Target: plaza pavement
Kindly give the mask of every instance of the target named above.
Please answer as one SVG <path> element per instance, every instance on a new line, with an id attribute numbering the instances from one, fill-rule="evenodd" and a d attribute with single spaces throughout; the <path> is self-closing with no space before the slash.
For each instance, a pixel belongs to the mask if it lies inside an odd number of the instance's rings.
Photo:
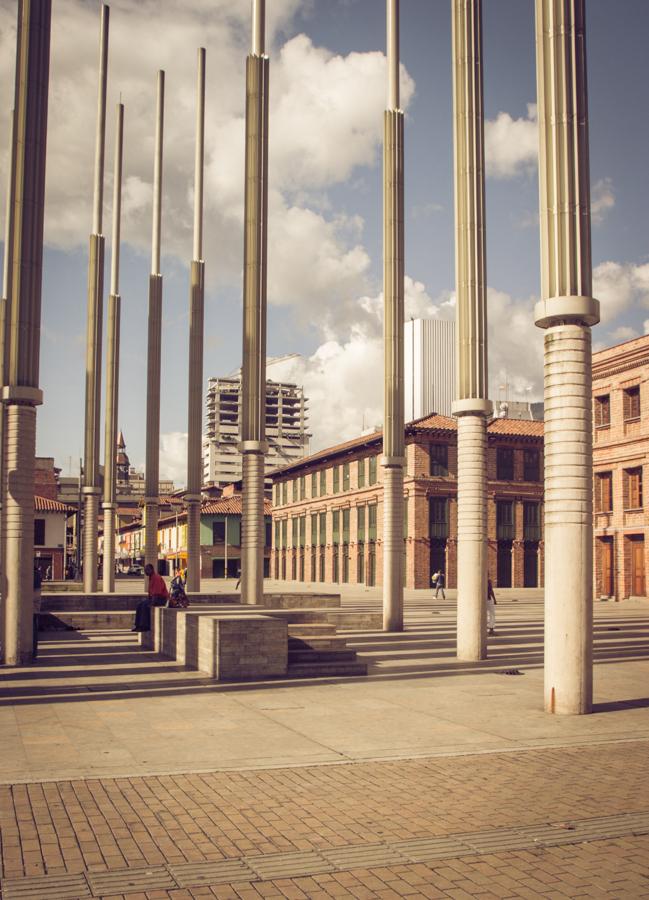
<path id="1" fill-rule="evenodd" d="M 454 592 L 435 602 L 429 592 L 407 592 L 404 634 L 358 633 L 349 641 L 370 664 L 368 677 L 221 685 L 140 649 L 130 632 L 58 633 L 43 641 L 37 666 L 0 672 L 0 824 L 2 840 L 2 898 L 157 897 L 504 897 L 649 896 L 649 602 L 641 600 L 595 604 L 595 714 L 581 717 L 547 716 L 542 710 L 542 599 L 539 591 L 498 591 L 497 635 L 489 641 L 489 659 L 475 665 L 456 662 Z M 380 606 L 378 589 L 343 588 L 343 605 Z"/>

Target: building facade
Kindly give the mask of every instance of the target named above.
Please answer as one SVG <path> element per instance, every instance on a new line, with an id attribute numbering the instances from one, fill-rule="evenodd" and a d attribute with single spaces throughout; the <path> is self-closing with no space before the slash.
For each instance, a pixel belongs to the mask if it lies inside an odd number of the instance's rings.
<path id="1" fill-rule="evenodd" d="M 648 507 L 645 503 L 644 472 L 649 472 L 649 335 L 645 335 L 593 354 L 594 490 L 594 536 L 595 596 L 619 600 L 634 596 L 647 596 L 649 521 Z"/>
<path id="2" fill-rule="evenodd" d="M 200 529 L 201 541 L 201 578 L 238 578 L 241 568 L 241 534 L 242 500 L 240 493 L 213 499 L 205 499 L 201 507 Z M 187 567 L 187 514 L 185 506 L 179 506 L 177 510 L 161 514 L 158 524 L 158 547 L 160 572 L 171 576 L 176 570 Z M 118 531 L 116 543 L 119 555 L 126 569 L 129 564 L 142 562 L 144 549 L 144 527 L 140 521 L 124 524 Z M 271 506 L 269 501 L 265 501 L 266 541 L 264 551 L 264 577 L 270 576 L 271 530 Z"/>
<path id="3" fill-rule="evenodd" d="M 239 373 L 233 376 L 209 379 L 206 402 L 206 430 L 203 445 L 203 484 L 224 485 L 240 480 L 242 476 L 242 462 L 239 447 L 241 436 L 241 377 Z M 266 472 L 304 456 L 308 453 L 310 435 L 307 430 L 307 403 L 303 390 L 295 384 L 273 381 L 269 379 L 266 383 L 266 438 L 268 446 L 265 462 Z"/>
<path id="4" fill-rule="evenodd" d="M 273 531 L 271 577 L 289 581 L 380 585 L 382 576 L 382 433 L 375 432 L 313 455 L 273 472 Z M 543 558 L 543 422 L 496 419 L 488 426 L 488 500 L 489 572 L 495 586 L 503 587 L 542 586 Z M 455 587 L 457 575 L 457 428 L 455 419 L 434 414 L 406 425 L 406 451 L 407 467 L 404 480 L 405 587 L 424 588 L 430 586 L 431 573 L 440 568 L 445 572 L 447 586 Z"/>
<path id="5" fill-rule="evenodd" d="M 406 420 L 414 420 L 436 412 L 447 416 L 451 416 L 451 406 L 454 398 L 456 370 L 455 320 L 421 319 L 410 319 L 404 323 L 404 407 Z"/>
<path id="6" fill-rule="evenodd" d="M 34 565 L 40 570 L 42 579 L 53 580 L 63 580 L 67 562 L 66 551 L 66 524 L 69 517 L 74 515 L 74 509 L 54 499 L 35 495 L 34 500 Z"/>

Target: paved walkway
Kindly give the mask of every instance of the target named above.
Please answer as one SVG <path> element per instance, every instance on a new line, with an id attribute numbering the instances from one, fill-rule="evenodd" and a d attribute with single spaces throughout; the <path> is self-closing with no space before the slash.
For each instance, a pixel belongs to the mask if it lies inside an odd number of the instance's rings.
<path id="1" fill-rule="evenodd" d="M 497 636 L 490 641 L 490 659 L 472 666 L 454 660 L 454 600 L 431 604 L 429 594 L 408 596 L 405 634 L 357 634 L 353 643 L 371 664 L 368 678 L 221 686 L 139 649 L 130 633 L 59 634 L 44 642 L 38 666 L 0 674 L 0 822 L 2 846 L 2 899 L 100 897 L 156 898 L 223 897 L 574 897 L 578 896 L 649 897 L 649 605 L 640 601 L 596 606 L 595 714 L 582 717 L 552 717 L 542 713 L 542 609 L 538 594 L 499 596 Z M 376 592 L 348 593 L 344 602 L 378 603 Z"/>

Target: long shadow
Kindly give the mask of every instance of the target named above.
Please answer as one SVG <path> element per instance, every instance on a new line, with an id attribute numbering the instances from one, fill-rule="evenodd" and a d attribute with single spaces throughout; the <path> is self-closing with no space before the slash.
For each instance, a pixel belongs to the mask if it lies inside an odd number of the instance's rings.
<path id="1" fill-rule="evenodd" d="M 33 669 L 2 673 L 12 679 L 61 678 L 56 685 L 12 686 L 0 693 L 0 705 L 17 705 L 111 699 L 254 690 L 358 683 L 358 677 L 330 677 L 314 679 L 270 679 L 258 682 L 216 682 L 195 672 L 191 677 L 181 677 L 190 670 L 135 646 L 132 636 L 120 632 L 103 635 L 101 643 L 81 635 L 66 634 L 43 643 L 40 660 Z M 455 630 L 444 623 L 416 626 L 403 633 L 346 633 L 348 642 L 370 666 L 366 681 L 389 681 L 492 673 L 506 675 L 513 669 L 532 671 L 543 667 L 543 636 L 541 623 L 511 624 L 505 621 L 498 624 L 498 636 L 489 642 L 489 659 L 466 663 L 452 658 L 455 645 Z M 648 622 L 617 619 L 595 626 L 594 659 L 599 664 L 649 659 Z M 67 685 L 63 683 L 72 665 L 95 666 L 85 684 Z M 649 705 L 649 701 L 621 701 L 595 705 L 594 712 L 606 712 Z M 108 684 L 99 680 L 103 675 L 132 676 L 130 683 Z M 137 682 L 138 673 L 157 676 L 174 673 L 179 676 L 172 681 L 164 676 Z M 128 669 L 113 668 L 122 659 Z M 53 666 L 61 670 L 54 673 L 47 671 Z M 617 632 L 614 640 L 609 631 Z"/>
<path id="2" fill-rule="evenodd" d="M 592 711 L 597 713 L 602 712 L 611 712 L 630 709 L 649 708 L 649 698 L 640 698 L 636 699 L 613 701 L 593 704 Z"/>

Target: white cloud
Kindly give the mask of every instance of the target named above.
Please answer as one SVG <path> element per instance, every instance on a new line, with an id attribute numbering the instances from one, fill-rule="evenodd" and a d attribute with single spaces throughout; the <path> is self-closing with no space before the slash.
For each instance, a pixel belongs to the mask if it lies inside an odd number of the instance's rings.
<path id="1" fill-rule="evenodd" d="M 500 394 L 499 385 L 507 383 L 510 399 L 522 400 L 543 398 L 543 331 L 534 325 L 534 297 L 527 300 L 516 300 L 506 293 L 489 287 L 487 294 L 488 312 L 488 366 L 490 378 L 490 394 L 492 399 L 498 399 Z"/>
<path id="2" fill-rule="evenodd" d="M 628 326 L 620 326 L 611 332 L 611 337 L 615 340 L 620 342 L 628 340 L 638 336 L 638 332 L 635 328 Z"/>
<path id="3" fill-rule="evenodd" d="M 637 265 L 630 263 L 621 264 L 613 261 L 605 261 L 596 267 L 593 272 L 593 291 L 596 298 L 600 300 L 601 319 L 602 323 L 608 323 L 633 306 L 642 306 L 649 307 L 649 264 Z"/>
<path id="4" fill-rule="evenodd" d="M 110 233 L 114 106 L 122 92 L 125 105 L 124 173 L 122 239 L 148 256 L 150 245 L 156 69 L 166 71 L 162 230 L 162 250 L 184 261 L 190 258 L 192 224 L 196 49 L 207 45 L 205 197 L 205 250 L 208 278 L 239 285 L 242 267 L 245 58 L 249 48 L 250 0 L 170 0 L 166 4 L 117 0 L 111 4 L 104 224 L 104 233 Z M 278 36 L 293 28 L 306 6 L 299 0 L 275 0 L 268 8 L 267 40 L 270 56 L 269 240 L 269 301 L 298 308 L 302 318 L 331 306 L 333 319 L 347 320 L 349 303 L 369 289 L 366 278 L 370 260 L 362 242 L 363 221 L 332 209 L 326 189 L 353 176 L 356 167 L 379 163 L 385 95 L 385 56 L 377 52 L 336 55 L 300 34 L 281 44 Z M 53 13 L 45 229 L 47 243 L 61 248 L 86 247 L 90 230 L 96 111 L 99 18 L 96 5 L 79 0 L 58 0 Z M 0 0 L 0 110 L 10 108 L 15 46 L 15 13 L 6 0 Z M 411 76 L 402 68 L 402 104 L 406 109 L 415 90 Z"/>
<path id="5" fill-rule="evenodd" d="M 591 192 L 591 218 L 594 224 L 599 224 L 602 222 L 606 215 L 615 205 L 615 194 L 612 179 L 608 177 L 597 181 L 592 187 Z"/>
<path id="6" fill-rule="evenodd" d="M 187 476 L 187 433 L 177 432 L 161 433 L 160 438 L 160 479 L 172 479 L 177 487 L 186 485 Z"/>
<path id="7" fill-rule="evenodd" d="M 526 118 L 515 119 L 506 112 L 500 111 L 495 119 L 485 121 L 485 155 L 487 176 L 504 179 L 531 173 L 536 169 L 538 162 L 538 128 L 536 104 L 528 104 L 528 113 Z"/>

